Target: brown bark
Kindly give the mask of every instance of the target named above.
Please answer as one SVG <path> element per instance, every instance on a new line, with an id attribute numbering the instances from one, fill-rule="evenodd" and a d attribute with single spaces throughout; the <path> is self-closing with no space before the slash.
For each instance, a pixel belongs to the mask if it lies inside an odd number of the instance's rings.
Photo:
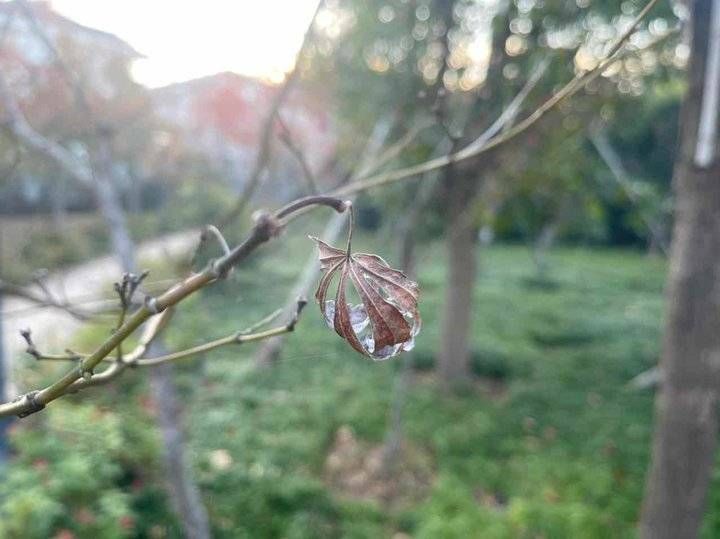
<path id="1" fill-rule="evenodd" d="M 661 364 L 663 383 L 656 399 L 656 421 L 650 466 L 640 526 L 642 537 L 656 539 L 697 537 L 702 521 L 717 443 L 717 408 L 720 359 L 720 197 L 720 162 L 717 158 L 717 136 L 714 141 L 714 160 L 699 167 L 694 159 L 698 143 L 698 126 L 703 115 L 711 113 L 717 126 L 717 110 L 703 110 L 704 77 L 719 75 L 706 67 L 709 51 L 719 38 L 710 39 L 711 10 L 720 10 L 720 0 L 697 0 L 691 5 L 693 33 L 688 92 L 685 97 L 681 121 L 681 150 L 675 170 L 676 211 L 667 295 L 667 313 Z"/>

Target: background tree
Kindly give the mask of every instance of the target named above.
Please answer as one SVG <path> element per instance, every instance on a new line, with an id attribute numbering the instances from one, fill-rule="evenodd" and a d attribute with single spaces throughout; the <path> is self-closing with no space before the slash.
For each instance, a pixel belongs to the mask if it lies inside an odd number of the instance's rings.
<path id="1" fill-rule="evenodd" d="M 661 364 L 663 383 L 656 399 L 656 423 L 652 454 L 641 523 L 641 534 L 647 538 L 696 537 L 699 533 L 715 456 L 717 440 L 718 365 L 715 359 L 720 351 L 720 309 L 718 287 L 720 277 L 717 262 L 720 252 L 720 161 L 718 153 L 720 82 L 720 3 L 716 0 L 697 0 L 691 4 L 692 46 L 688 84 L 682 111 L 680 134 L 681 144 L 674 175 L 676 210 L 666 307 L 667 311 Z"/>
<path id="2" fill-rule="evenodd" d="M 551 2 L 538 6 L 519 2 L 492 6 L 476 2 L 381 2 L 368 9 L 364 2 L 361 8 L 348 1 L 336 5 L 340 24 L 312 53 L 337 70 L 340 102 L 349 104 L 346 116 L 355 129 L 370 116 L 358 103 L 373 103 L 376 110 L 398 110 L 403 119 L 432 115 L 439 125 L 419 139 L 418 143 L 430 149 L 449 132 L 457 149 L 475 139 L 509 103 L 542 60 L 569 57 L 568 51 L 577 51 L 571 64 L 553 60 L 534 94 L 549 92 L 558 81 L 568 79 L 574 69 L 584 69 L 601 57 L 618 28 L 630 21 L 632 10 L 619 17 L 611 17 L 618 6 L 606 4 L 590 6 Z M 475 281 L 477 252 L 476 239 L 483 212 L 477 198 L 484 170 L 512 177 L 513 169 L 506 166 L 519 160 L 509 151 L 505 159 L 501 150 L 457 166 L 447 167 L 442 174 L 450 175 L 434 209 L 456 220 L 444 225 L 447 244 L 448 284 L 443 321 L 445 329 L 436 357 L 441 379 L 451 386 L 468 378 L 472 345 L 468 329 L 472 306 L 471 293 Z M 577 139 L 582 123 L 592 121 L 592 111 L 605 101 L 611 101 L 618 89 L 642 91 L 644 75 L 662 76 L 665 67 L 639 73 L 636 57 L 618 65 L 603 81 L 596 81 L 586 102 L 570 104 L 562 111 L 564 119 L 548 125 L 543 133 L 550 133 L 565 121 Z M 640 33 L 647 42 L 662 34 L 669 25 L 664 17 Z M 359 88 L 392 88 L 376 96 L 365 92 L 362 101 L 357 94 Z M 572 140 L 580 155 L 591 151 L 581 140 Z M 583 173 L 580 164 L 563 175 L 579 178 Z M 545 137 L 539 133 L 529 136 L 537 140 Z M 323 74 L 323 61 L 315 62 Z M 670 18 L 666 10 L 657 15 Z M 485 56 L 472 51 L 488 51 Z M 415 94 L 419 100 L 407 99 Z M 533 176 L 529 168 L 525 176 Z"/>
<path id="3" fill-rule="evenodd" d="M 68 58 L 56 46 L 38 20 L 38 14 L 46 16 L 42 6 L 18 2 L 13 5 L 24 23 L 35 29 L 35 36 L 51 60 L 45 71 L 64 88 L 67 107 L 56 107 L 57 102 L 43 93 L 55 89 L 54 85 L 39 85 L 40 90 L 20 104 L 13 93 L 14 88 L 27 83 L 3 77 L 0 81 L 5 120 L 18 142 L 51 163 L 79 185 L 93 193 L 98 211 L 105 222 L 110 239 L 111 249 L 121 268 L 127 275 L 140 275 L 135 244 L 127 222 L 119 189 L 125 178 L 123 163 L 119 156 L 122 128 L 147 114 L 147 100 L 139 86 L 130 79 L 126 54 L 111 57 L 105 61 L 101 80 L 110 84 L 105 86 L 99 82 L 92 50 L 79 46 L 71 33 L 64 36 Z M 166 397 L 157 401 L 162 419 L 160 424 L 163 435 L 167 474 L 171 497 L 175 502 L 177 513 L 189 537 L 210 537 L 207 517 L 188 469 L 184 454 L 184 441 L 177 411 L 177 400 L 168 396 L 173 386 L 170 370 L 166 369 L 152 369 L 151 375 Z M 32 110 L 36 115 L 32 124 L 23 110 Z M 21 73 L 27 65 L 18 61 L 16 71 Z M 87 87 L 83 80 L 95 80 L 95 85 Z M 72 151 L 53 138 L 63 139 Z M 68 120 L 74 115 L 81 116 L 81 121 Z M 53 133 L 53 126 L 62 126 L 58 133 Z M 53 134 L 40 134 L 43 127 Z M 55 106 L 41 106 L 49 101 Z M 13 32 L 12 24 L 5 31 Z"/>

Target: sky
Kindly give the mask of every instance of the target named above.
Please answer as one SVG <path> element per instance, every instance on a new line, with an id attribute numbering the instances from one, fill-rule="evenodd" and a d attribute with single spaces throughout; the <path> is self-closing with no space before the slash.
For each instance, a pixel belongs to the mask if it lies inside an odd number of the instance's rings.
<path id="1" fill-rule="evenodd" d="M 146 57 L 135 64 L 133 74 L 140 84 L 155 87 L 225 71 L 234 71 L 242 74 L 279 81 L 293 65 L 295 56 L 317 4 L 317 0 L 204 0 L 200 2 L 187 0 L 52 0 L 51 5 L 56 11 L 82 24 L 113 33 L 127 42 Z"/>

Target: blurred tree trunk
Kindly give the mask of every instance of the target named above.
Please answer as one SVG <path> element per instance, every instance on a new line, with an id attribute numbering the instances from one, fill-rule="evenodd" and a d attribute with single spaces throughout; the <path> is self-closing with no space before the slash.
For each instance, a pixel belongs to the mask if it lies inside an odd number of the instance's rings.
<path id="1" fill-rule="evenodd" d="M 565 195 L 560 202 L 556 212 L 541 228 L 531 247 L 532 257 L 535 265 L 537 278 L 544 281 L 548 276 L 548 267 L 547 254 L 555 244 L 562 225 L 567 218 L 569 212 L 572 206 L 572 201 L 570 197 Z"/>
<path id="2" fill-rule="evenodd" d="M 549 222 L 544 224 L 541 229 L 532 246 L 532 258 L 535 264 L 536 272 L 538 279 L 544 279 L 547 277 L 548 270 L 547 253 L 552 248 L 556 241 L 559 229 L 561 223 L 559 218 L 554 218 Z"/>
<path id="3" fill-rule="evenodd" d="M 143 184 L 142 180 L 133 168 L 130 173 L 129 177 L 130 181 L 130 187 L 128 193 L 128 212 L 135 214 L 140 214 L 142 211 L 142 191 Z"/>
<path id="4" fill-rule="evenodd" d="M 450 167 L 445 171 L 446 203 L 445 210 L 448 217 L 445 236 L 446 246 L 447 272 L 439 354 L 437 368 L 442 381 L 449 389 L 467 380 L 470 373 L 470 333 L 472 314 L 473 296 L 476 274 L 478 250 L 477 238 L 478 228 L 471 212 L 479 182 L 467 175 L 461 176 L 454 173 L 454 168 Z"/>
<path id="5" fill-rule="evenodd" d="M 94 138 L 92 151 L 88 154 L 89 159 L 82 159 L 50 139 L 35 131 L 28 122 L 7 86 L 4 78 L 0 75 L 0 98 L 10 120 L 7 125 L 22 142 L 52 160 L 78 183 L 88 185 L 93 191 L 99 212 L 107 225 L 113 253 L 124 272 L 137 272 L 135 246 L 128 228 L 120 197 L 116 189 L 117 179 L 113 173 L 112 128 L 96 123 L 92 117 L 92 109 L 85 99 L 85 92 L 79 81 L 60 62 L 60 66 L 66 73 L 67 79 L 73 86 L 84 113 L 93 129 Z M 189 492 L 196 488 L 186 470 L 175 457 L 178 453 L 182 455 L 182 436 L 169 437 L 164 437 L 168 484 L 183 486 L 183 492 Z M 197 507 L 192 511 L 177 514 L 187 531 L 186 536 L 193 538 L 209 537 L 207 518 L 199 520 L 198 515 L 204 514 L 204 509 L 196 497 Z M 167 428 L 175 420 L 174 429 L 179 432 L 180 428 L 172 405 L 178 399 L 164 398 L 158 401 L 159 414 L 163 419 L 163 427 Z M 166 388 L 166 393 L 172 393 L 173 389 L 167 369 L 152 370 L 151 377 L 156 385 Z M 45 43 L 52 43 L 35 22 L 30 9 L 28 18 Z"/>
<path id="6" fill-rule="evenodd" d="M 641 536 L 652 539 L 697 537 L 702 521 L 715 455 L 718 432 L 717 404 L 720 363 L 720 213 L 720 161 L 718 157 L 718 105 L 720 89 L 720 0 L 695 0 L 691 5 L 693 32 L 688 88 L 681 115 L 681 149 L 675 171 L 676 211 L 667 296 L 667 310 L 662 359 L 663 383 L 656 397 L 656 420 L 651 461 L 641 519 Z"/>
<path id="7" fill-rule="evenodd" d="M 97 158 L 93 166 L 94 178 L 93 186 L 95 191 L 95 195 L 99 210 L 106 223 L 110 237 L 113 252 L 125 272 L 137 272 L 137 263 L 135 253 L 135 244 L 129 232 L 126 217 L 121 204 L 120 197 L 113 184 L 111 169 L 112 163 L 111 134 L 102 130 L 98 136 L 98 143 Z"/>
<path id="8" fill-rule="evenodd" d="M 184 528 L 186 537 L 193 539 L 204 539 L 210 537 L 208 518 L 196 486 L 184 461 L 184 441 L 179 415 L 179 401 L 172 377 L 172 369 L 162 367 L 150 369 L 149 377 L 155 393 L 158 413 L 157 422 L 162 434 L 164 463 L 166 482 L 178 516 Z M 125 214 L 121 205 L 120 198 L 114 187 L 111 169 L 112 162 L 111 137 L 109 133 L 99 132 L 97 158 L 93 167 L 95 178 L 93 183 L 99 210 L 108 227 L 114 254 L 120 263 L 123 271 L 137 273 L 136 248 L 128 228 Z M 161 337 L 154 344 L 156 350 L 163 346 Z"/>
<path id="9" fill-rule="evenodd" d="M 184 449 L 186 444 L 181 424 L 181 408 L 176 387 L 173 381 L 173 364 L 165 363 L 152 368 L 151 384 L 153 396 L 158 413 L 158 422 L 163 442 L 167 487 L 175 512 L 181 520 L 185 536 L 190 539 L 207 539 L 211 538 L 208 516 L 203 504 L 199 490 L 193 480 Z M 149 351 L 150 357 L 162 355 L 167 353 L 162 344 L 153 342 Z"/>
<path id="10" fill-rule="evenodd" d="M 482 172 L 489 169 L 487 156 L 464 163 L 460 166 L 450 165 L 444 169 L 445 203 L 444 210 L 447 216 L 445 234 L 447 262 L 448 266 L 441 326 L 440 347 L 437 360 L 437 368 L 441 381 L 446 388 L 452 389 L 467 380 L 470 374 L 470 346 L 473 298 L 477 267 L 479 227 L 472 211 L 482 184 Z M 493 32 L 492 50 L 487 75 L 488 92 L 479 93 L 473 109 L 481 105 L 486 112 L 501 110 L 501 99 L 498 81 L 502 81 L 502 71 L 506 39 L 509 34 L 508 8 L 496 17 L 499 22 Z M 477 134 L 473 129 L 467 129 L 462 138 L 466 141 L 474 140 Z M 451 6 L 447 12 L 448 29 L 453 21 Z M 464 146 L 460 140 L 456 140 L 451 151 L 455 151 Z"/>

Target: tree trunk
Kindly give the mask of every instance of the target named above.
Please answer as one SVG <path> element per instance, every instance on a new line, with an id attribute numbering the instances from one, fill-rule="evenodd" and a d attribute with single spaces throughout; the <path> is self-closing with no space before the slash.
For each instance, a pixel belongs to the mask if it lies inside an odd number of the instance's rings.
<path id="1" fill-rule="evenodd" d="M 169 365 L 151 369 L 150 378 L 157 401 L 158 425 L 162 433 L 165 476 L 176 513 L 182 524 L 186 537 L 193 539 L 204 539 L 210 537 L 208 518 L 192 476 L 184 461 L 184 440 L 179 415 L 179 401 L 172 377 L 172 369 Z M 97 159 L 93 168 L 95 193 L 99 209 L 107 225 L 110 236 L 113 252 L 125 272 L 137 272 L 137 266 L 135 245 L 128 229 L 126 218 L 118 195 L 112 182 L 113 177 L 111 172 L 112 154 L 109 136 L 100 135 Z M 162 347 L 162 341 L 158 338 L 149 352 L 159 355 L 158 349 Z"/>
<path id="2" fill-rule="evenodd" d="M 560 219 L 554 219 L 543 225 L 539 233 L 532 246 L 532 257 L 535 264 L 537 279 L 546 279 L 548 267 L 547 260 L 547 253 L 554 244 L 557 237 L 560 224 Z"/>
<path id="3" fill-rule="evenodd" d="M 176 388 L 173 382 L 173 368 L 171 364 L 165 363 L 152 368 L 150 376 L 153 396 L 157 410 L 157 420 L 163 440 L 165 473 L 169 493 L 175 511 L 181 521 L 185 537 L 189 539 L 207 539 L 211 537 L 207 513 L 202 502 L 199 490 L 193 480 L 190 468 L 187 462 L 185 452 L 185 442 L 180 418 L 181 410 Z M 152 343 L 150 351 L 150 357 L 162 355 L 166 353 L 162 344 Z"/>
<path id="4" fill-rule="evenodd" d="M 548 268 L 547 255 L 550 250 L 555 244 L 562 225 L 566 218 L 572 206 L 572 200 L 566 196 L 562 198 L 557 210 L 550 220 L 543 225 L 531 248 L 533 260 L 535 264 L 537 278 L 543 280 L 547 278 Z"/>
<path id="5" fill-rule="evenodd" d="M 98 137 L 98 156 L 93 168 L 93 187 L 98 208 L 107 226 L 113 253 L 118 260 L 124 272 L 137 272 L 137 265 L 134 242 L 129 232 L 126 217 L 121 204 L 119 196 L 113 184 L 113 178 L 111 170 L 112 160 L 112 154 L 109 136 L 101 133 Z"/>
<path id="6" fill-rule="evenodd" d="M 693 36 L 688 89 L 681 118 L 681 150 L 675 170 L 676 211 L 667 296 L 667 311 L 662 360 L 663 384 L 656 398 L 656 421 L 651 460 L 641 520 L 641 536 L 654 539 L 696 538 L 702 521 L 715 454 L 718 432 L 717 404 L 720 363 L 720 200 L 720 162 L 717 158 L 718 108 L 720 81 L 720 0 L 694 0 L 692 7 Z M 709 140 L 707 120 L 712 121 Z"/>
<path id="7" fill-rule="evenodd" d="M 447 170 L 445 179 L 447 198 L 446 212 L 449 218 L 446 228 L 446 242 L 448 271 L 446 279 L 446 283 L 440 347 L 437 367 L 441 380 L 446 387 L 451 389 L 467 381 L 470 373 L 470 332 L 472 317 L 473 294 L 476 272 L 477 242 L 477 226 L 470 212 L 473 205 L 478 182 L 474 181 L 468 177 L 459 177 L 450 166 Z"/>
<path id="8" fill-rule="evenodd" d="M 456 165 L 446 166 L 443 180 L 446 196 L 446 203 L 444 207 L 447 217 L 445 232 L 448 266 L 437 367 L 441 381 L 447 390 L 468 381 L 470 373 L 470 348 L 473 298 L 477 264 L 479 228 L 472 213 L 472 209 L 482 184 L 479 171 L 489 170 L 488 156 Z M 487 76 L 488 85 L 482 94 L 478 94 L 473 104 L 468 111 L 468 117 L 474 109 L 483 109 L 488 117 L 493 110 L 501 110 L 502 80 L 502 71 L 506 39 L 509 34 L 509 8 L 505 8 L 505 12 L 496 16 L 500 22 L 493 32 L 492 47 Z M 462 137 L 465 143 L 476 140 L 478 134 L 469 122 Z M 451 28 L 453 23 L 453 8 L 445 12 L 447 28 Z M 460 140 L 454 140 L 451 154 L 465 144 Z"/>

